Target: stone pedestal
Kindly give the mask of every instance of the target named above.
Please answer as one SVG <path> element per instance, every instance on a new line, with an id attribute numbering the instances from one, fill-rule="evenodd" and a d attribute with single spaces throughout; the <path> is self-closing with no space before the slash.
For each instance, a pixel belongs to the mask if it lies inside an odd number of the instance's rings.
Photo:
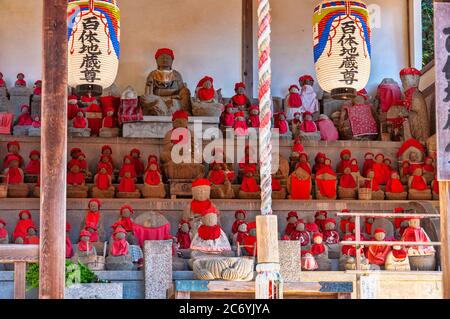
<path id="1" fill-rule="evenodd" d="M 144 116 L 144 120 L 139 122 L 125 123 L 123 125 L 123 137 L 130 138 L 164 138 L 165 134 L 173 128 L 172 123 L 172 117 L 168 116 Z M 189 117 L 189 129 L 194 132 L 194 122 L 201 123 L 201 127 L 203 132 L 207 129 L 212 127 L 217 128 L 219 127 L 219 120 L 215 117 Z"/>
<path id="2" fill-rule="evenodd" d="M 280 272 L 284 282 L 291 282 L 300 280 L 301 270 L 301 262 L 300 245 L 298 241 L 279 241 L 278 246 L 279 246 L 280 266 Z"/>
<path id="3" fill-rule="evenodd" d="M 29 88 L 25 87 L 14 87 L 9 90 L 10 96 L 10 101 L 11 103 L 10 108 L 10 112 L 15 114 L 15 116 L 19 115 L 21 112 L 21 106 L 24 105 L 29 105 L 30 103 L 30 99 L 31 91 Z"/>
<path id="4" fill-rule="evenodd" d="M 144 257 L 145 263 L 144 267 L 145 271 L 145 299 L 167 299 L 167 291 L 172 281 L 172 240 L 167 240 L 165 241 L 146 241 L 144 245 Z"/>
<path id="5" fill-rule="evenodd" d="M 33 95 L 31 101 L 31 114 L 33 118 L 36 114 L 37 115 L 41 116 L 41 95 Z"/>
<path id="6" fill-rule="evenodd" d="M 76 284 L 69 287 L 65 289 L 65 299 L 123 299 L 123 283 L 107 283 L 105 284 Z"/>
<path id="7" fill-rule="evenodd" d="M 10 104 L 10 102 L 7 96 L 7 91 L 5 87 L 1 87 L 0 90 L 0 112 L 7 112 L 11 109 Z"/>

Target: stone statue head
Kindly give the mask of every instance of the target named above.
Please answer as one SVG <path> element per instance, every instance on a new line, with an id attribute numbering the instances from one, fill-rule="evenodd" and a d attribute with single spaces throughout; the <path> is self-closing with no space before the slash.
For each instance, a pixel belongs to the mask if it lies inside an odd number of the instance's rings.
<path id="1" fill-rule="evenodd" d="M 386 237 L 386 234 L 382 232 L 378 232 L 376 233 L 375 233 L 374 237 L 376 240 L 377 241 L 384 241 Z"/>
<path id="2" fill-rule="evenodd" d="M 305 224 L 302 222 L 298 222 L 296 225 L 296 230 L 299 231 L 304 231 L 305 229 Z"/>
<path id="3" fill-rule="evenodd" d="M 160 54 L 156 59 L 156 61 L 158 68 L 158 69 L 167 70 L 171 70 L 173 65 L 173 60 L 172 56 L 166 53 L 162 53 L 164 54 Z"/>
<path id="4" fill-rule="evenodd" d="M 122 232 L 119 232 L 115 234 L 115 238 L 119 240 L 122 240 L 126 238 L 126 233 Z"/>
<path id="5" fill-rule="evenodd" d="M 34 227 L 29 227 L 27 231 L 28 235 L 30 236 L 34 236 L 36 235 L 36 231 Z"/>
<path id="6" fill-rule="evenodd" d="M 403 87 L 405 90 L 413 87 L 419 87 L 420 81 L 420 75 L 413 74 L 409 74 L 407 75 L 401 76 L 401 79 Z"/>
<path id="7" fill-rule="evenodd" d="M 409 227 L 416 228 L 420 228 L 420 219 L 418 218 L 411 218 L 408 223 L 409 225 Z"/>
<path id="8" fill-rule="evenodd" d="M 88 205 L 89 210 L 93 212 L 97 212 L 99 210 L 99 206 L 97 202 L 98 201 L 91 200 Z"/>
<path id="9" fill-rule="evenodd" d="M 206 226 L 213 226 L 217 225 L 218 221 L 218 217 L 216 213 L 209 213 L 203 216 L 202 215 L 201 221 L 202 219 L 202 224 Z"/>
<path id="10" fill-rule="evenodd" d="M 24 241 L 22 237 L 17 237 L 15 241 L 15 244 L 21 244 L 19 245 L 24 244 Z"/>
<path id="11" fill-rule="evenodd" d="M 189 224 L 185 223 L 183 223 L 181 227 L 181 232 L 186 233 L 188 233 L 190 230 Z"/>
<path id="12" fill-rule="evenodd" d="M 323 242 L 323 237 L 321 236 L 314 236 L 313 241 L 315 244 L 322 244 Z"/>

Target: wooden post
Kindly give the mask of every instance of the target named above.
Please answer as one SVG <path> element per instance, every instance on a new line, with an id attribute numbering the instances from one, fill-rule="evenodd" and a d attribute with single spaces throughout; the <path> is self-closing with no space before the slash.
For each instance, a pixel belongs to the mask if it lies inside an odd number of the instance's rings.
<path id="1" fill-rule="evenodd" d="M 356 242 L 360 242 L 361 240 L 361 227 L 360 216 L 356 216 L 355 221 L 355 226 L 356 234 L 355 238 Z M 361 259 L 360 244 L 356 245 L 356 270 L 361 270 Z"/>
<path id="2" fill-rule="evenodd" d="M 247 95 L 250 97 L 254 96 L 253 91 L 254 87 L 253 76 L 253 56 L 254 52 L 253 51 L 254 47 L 253 42 L 253 0 L 242 0 L 242 80 L 246 86 Z"/>
<path id="3" fill-rule="evenodd" d="M 271 215 L 265 216 L 261 215 L 256 217 L 256 221 L 257 225 L 256 229 L 257 231 L 257 251 L 258 263 L 279 263 L 278 238 L 278 224 L 276 215 Z"/>
<path id="4" fill-rule="evenodd" d="M 440 229 L 441 237 L 441 266 L 443 274 L 443 294 L 445 299 L 450 299 L 450 238 L 449 233 L 450 185 L 450 130 L 448 126 L 450 118 L 450 67 L 447 62 L 450 57 L 450 22 L 448 18 L 450 14 L 450 0 L 434 0 L 434 14 L 436 77 L 436 104 L 437 134 L 438 178 L 440 186 L 440 199 L 441 225 Z"/>
<path id="5" fill-rule="evenodd" d="M 15 262 L 14 265 L 14 298 L 17 299 L 25 299 L 26 297 L 26 262 L 22 261 L 20 262 Z"/>
<path id="6" fill-rule="evenodd" d="M 68 68 L 67 45 L 67 0 L 43 0 L 43 68 L 42 77 L 43 83 L 42 102 L 41 166 L 40 233 L 40 277 L 39 298 L 46 299 L 64 299 L 65 273 L 66 179 L 67 137 L 67 88 Z"/>

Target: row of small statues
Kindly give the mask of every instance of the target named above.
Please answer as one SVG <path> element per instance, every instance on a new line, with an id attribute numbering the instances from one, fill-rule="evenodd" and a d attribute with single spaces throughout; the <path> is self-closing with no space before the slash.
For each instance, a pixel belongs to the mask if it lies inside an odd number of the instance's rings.
<path id="1" fill-rule="evenodd" d="M 406 140 L 412 136 L 424 144 L 431 134 L 428 108 L 423 95 L 419 88 L 421 72 L 413 68 L 405 68 L 400 72 L 404 93 L 393 79 L 385 79 L 378 88 L 377 97 L 377 111 L 370 104 L 368 93 L 364 90 L 360 91 L 357 96 L 338 111 L 331 115 L 332 121 L 323 113 L 317 122 L 312 121 L 313 117 L 318 118 L 319 104 L 314 87 L 314 78 L 309 75 L 300 76 L 298 84 L 291 85 L 282 110 L 275 118 L 274 127 L 278 129 L 281 136 L 302 136 L 303 139 L 326 140 L 347 139 L 375 139 L 380 132 L 386 140 Z M 221 117 L 222 127 L 232 127 L 243 129 L 248 126 L 254 127 L 258 124 L 256 119 L 258 111 L 256 106 L 252 106 L 251 99 L 245 94 L 246 88 L 244 83 L 235 83 L 235 94 L 226 106 L 219 90 L 215 90 L 213 77 L 206 76 L 199 81 L 195 90 L 195 96 L 191 100 L 191 94 L 179 72 L 173 69 L 174 53 L 171 49 L 163 48 L 155 53 L 157 68 L 147 76 L 145 95 L 140 98 L 143 115 L 160 115 L 169 116 L 180 110 L 185 111 L 190 115 Z M 105 129 L 104 136 L 120 134 L 114 120 L 117 116 L 117 106 L 113 111 L 108 104 L 108 109 L 93 97 L 81 97 L 92 103 L 85 111 L 92 114 L 86 120 L 83 109 L 76 108 L 77 98 L 70 96 L 68 110 L 70 121 L 69 135 L 82 136 L 99 135 L 101 129 Z M 121 98 L 138 100 L 138 95 L 129 87 Z M 23 74 L 19 74 L 16 85 L 26 85 Z M 36 83 L 38 94 L 41 83 Z M 250 118 L 246 118 L 250 112 Z M 136 102 L 135 107 L 139 107 Z"/>
<path id="2" fill-rule="evenodd" d="M 188 265 L 193 268 L 196 275 L 201 279 L 251 280 L 253 276 L 252 256 L 256 256 L 256 222 L 247 222 L 247 212 L 243 210 L 236 211 L 230 240 L 219 224 L 219 210 L 210 200 L 211 188 L 207 179 L 197 179 L 192 185 L 194 197 L 184 210 L 176 236 L 176 248 L 181 252 L 177 255 L 190 258 Z M 397 207 L 393 212 L 399 216 L 393 219 L 366 217 L 362 228 L 361 240 L 381 242 L 367 247 L 361 246 L 362 267 L 369 269 L 404 270 L 435 270 L 435 252 L 433 246 L 393 246 L 392 250 L 383 241 L 426 242 L 432 241 L 420 225 L 420 218 L 412 217 L 401 217 L 405 210 Z M 299 250 L 302 254 L 302 267 L 306 270 L 331 270 L 331 259 L 339 259 L 341 270 L 355 269 L 356 245 L 340 245 L 341 237 L 345 241 L 355 241 L 356 228 L 355 217 L 341 217 L 339 224 L 324 211 L 318 211 L 314 216 L 308 215 L 303 220 L 296 211 L 288 213 L 286 228 L 280 239 L 299 241 Z M 113 232 L 109 245 L 109 255 L 106 261 L 107 269 L 119 270 L 132 269 L 142 262 L 142 252 L 140 246 L 145 240 L 142 235 L 133 219 L 134 211 L 130 205 L 123 205 L 120 210 L 119 220 L 112 226 Z M 66 238 L 66 258 L 74 258 L 94 267 L 98 259 L 97 249 L 101 248 L 104 234 L 100 199 L 91 199 L 88 205 L 88 210 L 82 223 L 79 242 L 74 248 L 68 235 Z M 13 233 L 13 242 L 17 244 L 39 244 L 37 229 L 29 211 L 25 210 L 19 213 L 19 219 Z M 232 264 L 243 263 L 241 271 L 230 276 L 213 276 L 211 267 L 219 267 L 205 262 L 212 258 L 231 258 Z M 0 219 L 0 243 L 5 244 L 9 243 L 5 222 Z M 236 245 L 247 257 L 236 257 Z M 168 233 L 163 239 L 171 239 Z M 106 245 L 104 249 L 103 257 L 106 257 Z M 343 209 L 342 214 L 351 212 Z"/>
<path id="3" fill-rule="evenodd" d="M 329 217 L 327 211 L 319 211 L 314 215 L 307 215 L 304 219 L 300 218 L 297 212 L 293 211 L 288 214 L 286 228 L 282 240 L 296 240 L 300 242 L 302 257 L 302 269 L 307 270 L 319 270 L 326 271 L 331 270 L 330 259 L 339 259 L 340 270 L 355 270 L 356 262 L 356 245 L 339 245 L 340 241 L 356 241 L 355 217 L 341 217 L 339 225 L 334 218 Z M 397 271 L 416 270 L 435 270 L 435 249 L 431 246 L 406 247 L 401 245 L 393 246 L 378 244 L 368 246 L 360 245 L 361 265 L 367 270 L 377 270 L 381 269 Z M 393 241 L 418 242 L 431 242 L 430 238 L 420 226 L 420 218 L 400 216 L 406 212 L 403 208 L 396 208 L 393 213 L 400 214 L 398 218 L 394 218 L 392 223 L 389 219 L 381 218 L 365 217 L 361 232 L 361 241 L 372 241 L 376 242 Z M 342 213 L 351 213 L 346 208 Z M 422 263 L 417 260 L 422 255 Z M 423 264 L 424 260 L 428 260 L 429 264 Z"/>
<path id="4" fill-rule="evenodd" d="M 279 199 L 312 199 L 311 193 L 315 184 L 315 195 L 317 199 L 379 199 L 405 200 L 409 195 L 409 199 L 429 200 L 438 198 L 438 184 L 436 179 L 435 152 L 429 151 L 430 156 L 425 158 L 425 147 L 412 138 L 403 144 L 398 154 L 400 166 L 398 171 L 391 165 L 392 161 L 381 154 L 366 153 L 362 172 L 349 149 L 343 150 L 340 155 L 341 159 L 335 170 L 332 166 L 331 161 L 324 153 L 318 153 L 315 158 L 315 163 L 312 168 L 300 140 L 296 140 L 293 147 L 290 162 L 279 155 L 279 169 L 273 176 L 272 183 L 273 197 Z M 93 182 L 91 197 L 110 198 L 116 196 L 115 175 L 118 175 L 117 197 L 140 198 L 141 194 L 147 198 L 166 198 L 165 178 L 172 179 L 204 177 L 204 164 L 175 164 L 171 161 L 170 154 L 172 141 L 168 149 L 161 154 L 166 160 L 161 171 L 158 158 L 153 155 L 149 155 L 147 167 L 143 163 L 140 150 L 134 149 L 124 158 L 120 170 L 116 170 L 112 155 L 112 148 L 107 145 L 102 147 L 95 174 L 90 172 L 85 154 L 78 148 L 73 148 L 70 153 L 71 158 L 68 164 L 67 184 L 69 197 L 88 197 L 88 182 Z M 212 198 L 231 198 L 258 199 L 260 195 L 258 165 L 251 162 L 251 148 L 246 146 L 245 157 L 239 165 L 239 170 L 237 175 L 232 165 L 218 161 L 211 164 L 207 176 L 212 185 Z M 24 161 L 20 153 L 20 145 L 16 140 L 7 144 L 8 153 L 3 164 L 10 189 L 11 197 L 27 197 L 29 190 L 25 182 L 27 174 L 37 177 L 37 184 L 34 190 L 35 196 L 39 198 L 40 154 L 36 149 L 29 154 L 30 160 L 23 171 Z M 136 183 L 142 179 L 143 187 L 138 187 Z M 237 181 L 241 184 L 237 188 L 231 184 Z M 185 117 L 177 120 L 186 122 Z"/>

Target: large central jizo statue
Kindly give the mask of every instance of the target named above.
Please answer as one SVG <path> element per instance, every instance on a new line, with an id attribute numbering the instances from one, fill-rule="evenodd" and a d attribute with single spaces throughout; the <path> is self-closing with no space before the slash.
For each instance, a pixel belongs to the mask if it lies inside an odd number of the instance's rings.
<path id="1" fill-rule="evenodd" d="M 170 116 L 178 110 L 182 110 L 191 114 L 191 105 L 190 92 L 183 81 L 181 74 L 172 68 L 174 58 L 174 54 L 172 50 L 167 48 L 157 49 L 155 56 L 157 65 L 157 69 L 151 72 L 147 77 L 145 94 L 142 100 L 142 104 L 144 115 L 163 116 Z"/>

